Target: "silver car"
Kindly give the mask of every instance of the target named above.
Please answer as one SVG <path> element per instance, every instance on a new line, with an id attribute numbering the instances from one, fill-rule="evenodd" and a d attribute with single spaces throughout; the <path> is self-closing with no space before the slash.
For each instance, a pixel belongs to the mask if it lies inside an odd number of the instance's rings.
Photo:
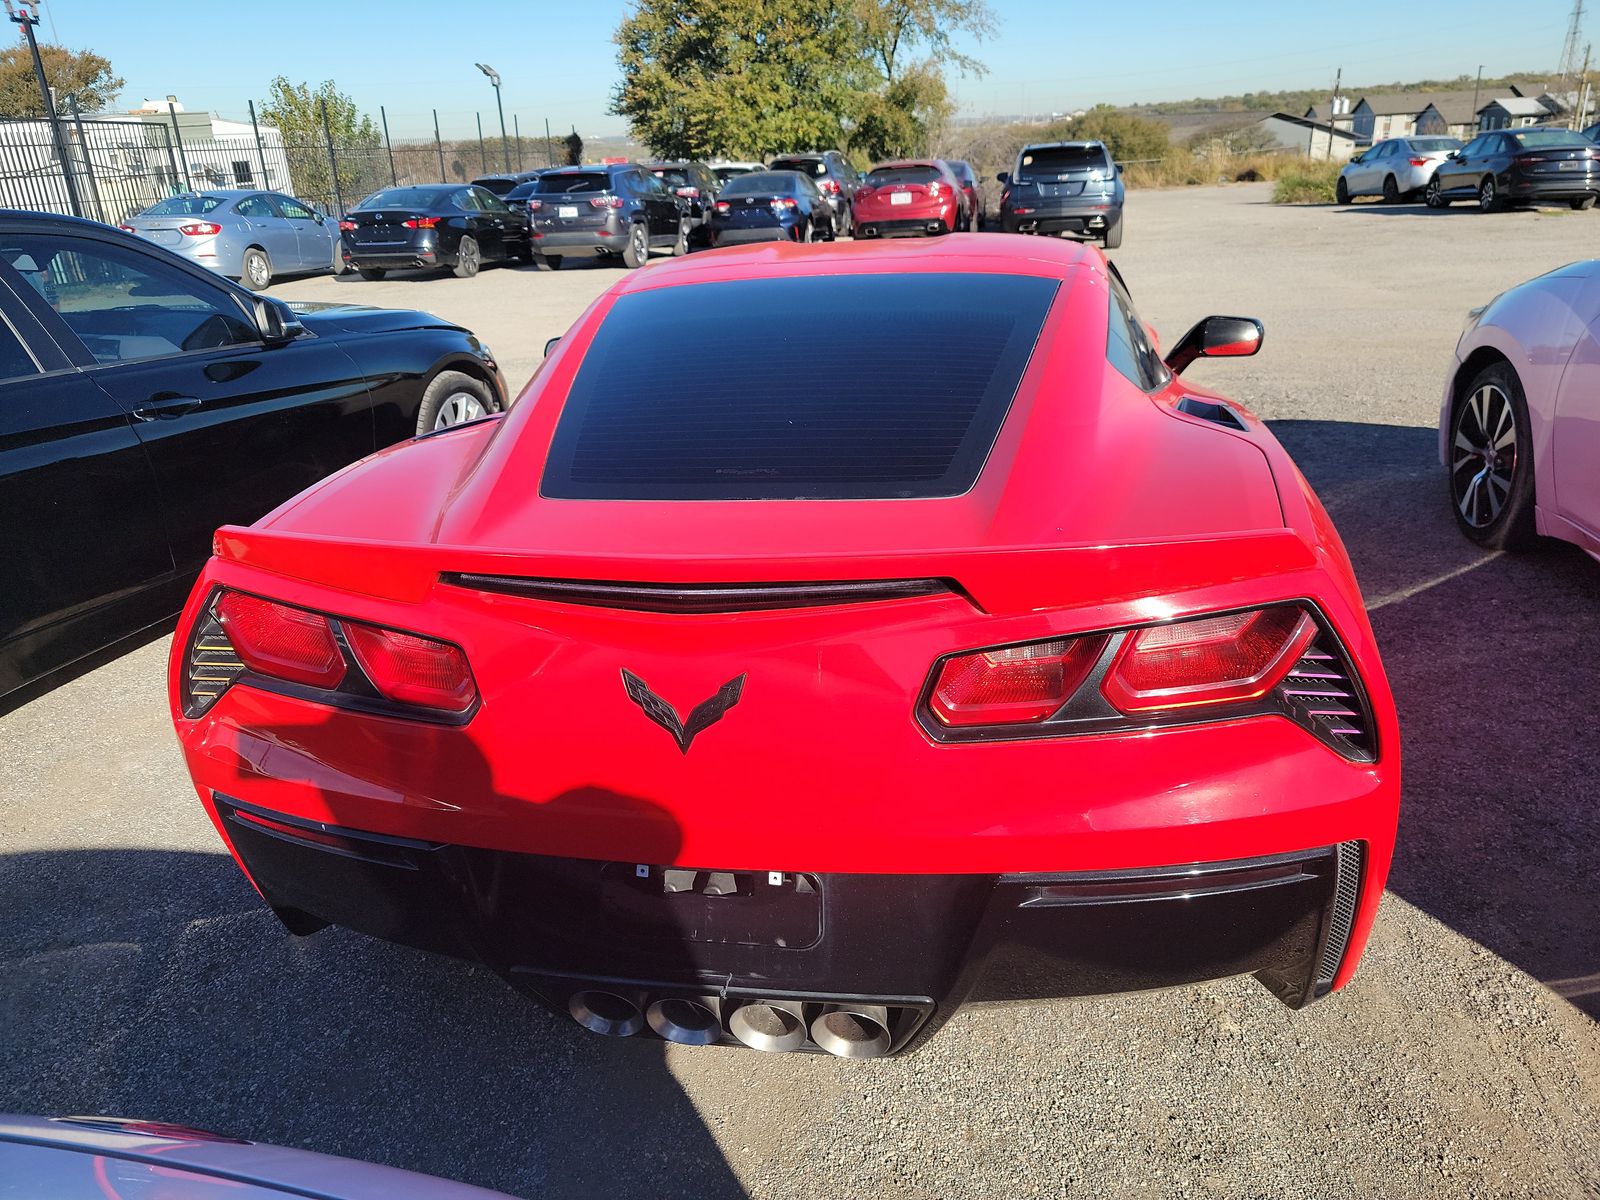
<path id="1" fill-rule="evenodd" d="M 121 227 L 258 291 L 266 288 L 275 276 L 330 271 L 338 275 L 343 269 L 338 223 L 309 204 L 279 193 L 251 190 L 219 189 L 171 197 L 122 222 Z"/>
<path id="2" fill-rule="evenodd" d="M 1337 203 L 1348 204 L 1354 197 L 1376 195 L 1391 203 L 1418 197 L 1447 156 L 1462 147 L 1463 143 L 1454 137 L 1412 136 L 1381 141 L 1351 159 L 1342 170 L 1336 184 Z"/>

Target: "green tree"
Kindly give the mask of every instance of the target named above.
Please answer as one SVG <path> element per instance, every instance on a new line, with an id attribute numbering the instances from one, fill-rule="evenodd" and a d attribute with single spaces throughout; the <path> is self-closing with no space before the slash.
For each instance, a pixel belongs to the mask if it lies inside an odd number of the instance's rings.
<path id="1" fill-rule="evenodd" d="M 1110 150 L 1114 159 L 1120 162 L 1162 159 L 1170 152 L 1171 145 L 1167 129 L 1161 122 L 1120 111 L 1108 105 L 1098 105 L 1080 117 L 1046 127 L 1033 140 L 1040 141 L 1063 140 L 1098 140 L 1104 142 Z"/>
<path id="2" fill-rule="evenodd" d="M 291 176 L 291 188 L 301 197 L 332 206 L 336 195 L 329 169 L 327 135 L 331 132 L 338 168 L 338 194 L 348 206 L 372 189 L 387 182 L 387 160 L 383 158 L 379 172 L 382 143 L 377 124 L 330 80 L 313 89 L 306 83 L 293 83 L 279 75 L 269 83 L 269 98 L 257 105 L 260 123 L 278 128 L 284 139 Z M 326 108 L 326 131 L 323 115 Z"/>
<path id="3" fill-rule="evenodd" d="M 986 73 L 983 64 L 955 49 L 954 38 L 963 32 L 978 41 L 992 33 L 997 25 L 984 0 L 854 0 L 859 48 L 870 82 L 858 98 L 850 139 L 851 149 L 872 160 L 927 153 L 933 134 L 953 111 L 945 78 L 947 67 L 978 75 Z"/>
<path id="4" fill-rule="evenodd" d="M 72 95 L 82 113 L 98 112 L 110 104 L 124 85 L 124 79 L 114 73 L 109 60 L 91 51 L 74 51 L 58 45 L 40 44 L 39 49 L 48 83 L 56 94 L 56 103 L 63 113 L 71 111 L 66 98 Z M 45 111 L 33 67 L 32 57 L 24 41 L 0 51 L 0 116 L 19 117 L 42 117 Z"/>
<path id="5" fill-rule="evenodd" d="M 845 121 L 860 95 L 862 56 L 854 0 L 696 0 L 640 0 L 616 32 L 622 78 L 614 93 L 612 111 L 627 118 L 634 134 L 660 155 L 671 157 L 763 157 L 788 150 L 842 145 Z"/>

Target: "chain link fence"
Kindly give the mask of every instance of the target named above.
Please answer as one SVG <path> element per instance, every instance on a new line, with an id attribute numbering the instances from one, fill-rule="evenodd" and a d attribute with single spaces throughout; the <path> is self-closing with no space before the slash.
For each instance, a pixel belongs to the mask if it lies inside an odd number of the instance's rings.
<path id="1" fill-rule="evenodd" d="M 385 132 L 374 139 L 341 139 L 330 134 L 286 140 L 279 129 L 258 122 L 252 104 L 249 122 L 206 118 L 201 126 L 193 113 L 152 114 L 148 119 L 87 117 L 63 112 L 54 128 L 47 117 L 0 118 L 0 207 L 79 215 L 114 225 L 168 196 L 213 188 L 256 188 L 291 194 L 338 218 L 372 191 L 393 184 L 466 181 L 480 174 L 542 166 L 554 159 L 543 138 L 448 140 L 440 138 L 436 114 L 432 141 L 392 143 Z"/>

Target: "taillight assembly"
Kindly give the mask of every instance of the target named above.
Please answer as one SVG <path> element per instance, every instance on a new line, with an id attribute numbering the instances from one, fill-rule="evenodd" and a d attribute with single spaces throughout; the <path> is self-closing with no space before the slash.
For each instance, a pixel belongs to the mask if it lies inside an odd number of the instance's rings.
<path id="1" fill-rule="evenodd" d="M 942 196 L 943 192 L 942 185 L 936 181 L 927 185 L 926 193 L 928 197 L 936 199 Z"/>
<path id="2" fill-rule="evenodd" d="M 598 209 L 607 208 L 619 209 L 624 205 L 621 196 L 593 196 L 589 201 L 590 206 Z"/>
<path id="3" fill-rule="evenodd" d="M 1409 165 L 1413 167 L 1425 167 L 1431 161 L 1423 157 L 1412 157 L 1408 159 Z"/>
<path id="4" fill-rule="evenodd" d="M 199 717 L 234 683 L 244 681 L 269 690 L 282 690 L 332 704 L 394 715 L 453 722 L 465 721 L 478 705 L 479 694 L 465 655 L 459 647 L 442 640 L 307 610 L 238 591 L 218 590 L 201 613 L 187 643 L 182 685 L 184 714 Z"/>
<path id="5" fill-rule="evenodd" d="M 797 201 L 791 198 L 781 197 L 770 199 L 770 206 L 774 209 L 793 209 L 797 207 Z"/>
<path id="6" fill-rule="evenodd" d="M 339 230 L 343 232 L 352 232 L 359 228 L 356 221 L 348 219 L 341 219 L 338 223 Z"/>
<path id="7" fill-rule="evenodd" d="M 192 222 L 180 226 L 179 231 L 182 235 L 195 237 L 206 236 L 213 236 L 221 232 L 222 227 L 218 224 L 209 222 Z"/>
<path id="8" fill-rule="evenodd" d="M 862 184 L 858 188 L 855 194 L 855 199 L 860 199 L 872 195 L 875 189 L 872 185 Z"/>
<path id="9" fill-rule="evenodd" d="M 1288 717 L 1350 760 L 1368 762 L 1377 758 L 1372 714 L 1356 672 L 1334 632 L 1308 604 L 1286 604 L 950 654 L 935 663 L 919 707 L 920 724 L 937 741 L 961 741 L 1048 737 L 1117 732 L 1273 714 Z"/>
<path id="10" fill-rule="evenodd" d="M 132 234 L 137 233 L 136 229 L 130 225 L 126 224 L 119 224 L 117 229 Z"/>
<path id="11" fill-rule="evenodd" d="M 841 190 L 839 183 L 832 179 L 825 179 L 819 186 L 820 191 L 828 195 L 839 195 Z"/>
<path id="12" fill-rule="evenodd" d="M 537 212 L 542 210 L 543 206 L 543 202 L 536 199 L 528 199 L 527 206 L 530 212 Z"/>
<path id="13" fill-rule="evenodd" d="M 689 186 L 676 188 L 676 194 L 680 197 L 692 199 L 698 199 L 700 195 L 698 187 Z"/>
<path id="14" fill-rule="evenodd" d="M 403 227 L 410 229 L 433 229 L 439 225 L 441 218 L 436 216 L 424 216 L 422 217 L 411 217 L 402 222 Z"/>

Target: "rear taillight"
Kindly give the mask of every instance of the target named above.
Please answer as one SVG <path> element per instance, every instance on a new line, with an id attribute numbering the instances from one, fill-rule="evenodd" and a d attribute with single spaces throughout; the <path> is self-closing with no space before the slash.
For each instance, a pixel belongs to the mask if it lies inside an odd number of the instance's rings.
<path id="1" fill-rule="evenodd" d="M 1102 685 L 1103 694 L 1118 710 L 1130 714 L 1239 702 L 1262 697 L 1283 678 L 1316 633 L 1311 617 L 1297 606 L 1288 605 L 1260 610 L 1165 624 L 1136 630 L 1128 635 Z"/>
<path id="2" fill-rule="evenodd" d="M 931 198 L 939 198 L 943 193 L 942 185 L 938 182 L 933 182 L 927 185 L 927 195 Z"/>
<path id="3" fill-rule="evenodd" d="M 1422 157 L 1413 157 L 1408 160 L 1409 165 L 1413 167 L 1423 167 L 1429 164 L 1429 159 Z"/>
<path id="4" fill-rule="evenodd" d="M 731 206 L 729 202 L 720 200 L 716 202 L 715 208 L 718 213 L 725 214 L 731 211 Z"/>
<path id="5" fill-rule="evenodd" d="M 178 228 L 180 233 L 187 236 L 213 236 L 221 232 L 221 226 L 215 223 L 205 222 L 194 222 L 182 225 Z"/>
<path id="6" fill-rule="evenodd" d="M 478 693 L 462 650 L 445 642 L 347 621 L 342 627 L 353 655 L 372 685 L 386 698 L 397 703 L 452 713 L 466 712 L 476 701 Z"/>
<path id="7" fill-rule="evenodd" d="M 532 212 L 537 212 L 542 210 L 543 206 L 543 202 L 536 199 L 531 199 L 527 201 L 528 209 Z"/>
<path id="8" fill-rule="evenodd" d="M 350 232 L 355 231 L 358 227 L 357 223 L 353 220 L 345 219 L 341 219 L 338 224 L 338 228 L 343 232 Z"/>
<path id="9" fill-rule="evenodd" d="M 1084 681 L 1104 647 L 1106 639 L 1102 636 L 1051 641 L 958 655 L 945 659 L 933 684 L 928 706 L 936 719 L 947 726 L 975 726 L 1038 722 L 1062 708 Z"/>
<path id="10" fill-rule="evenodd" d="M 118 226 L 119 230 L 130 233 L 135 233 L 137 232 L 134 227 L 126 224 L 119 224 Z"/>
<path id="11" fill-rule="evenodd" d="M 596 209 L 607 208 L 620 209 L 624 203 L 620 196 L 598 196 L 590 199 L 589 204 Z"/>
<path id="12" fill-rule="evenodd" d="M 436 216 L 426 216 L 409 218 L 401 223 L 405 228 L 414 229 L 433 229 L 439 225 L 441 218 Z"/>
<path id="13" fill-rule="evenodd" d="M 223 592 L 216 605 L 223 630 L 246 667 L 262 675 L 331 690 L 343 680 L 347 668 L 329 620 L 322 615 L 238 592 Z"/>
<path id="14" fill-rule="evenodd" d="M 700 195 L 699 188 L 690 186 L 676 189 L 676 194 L 680 197 L 694 199 L 698 199 Z"/>
<path id="15" fill-rule="evenodd" d="M 185 648 L 185 659 L 180 685 L 183 710 L 191 719 L 202 715 L 234 683 L 242 680 L 270 689 L 275 682 L 316 689 L 318 699 L 332 704 L 453 723 L 465 721 L 478 704 L 479 694 L 463 650 L 442 640 L 306 610 L 242 592 L 218 590 L 200 613 Z"/>
<path id="16" fill-rule="evenodd" d="M 788 209 L 792 209 L 797 207 L 797 201 L 791 198 L 781 197 L 771 199 L 769 203 L 772 208 L 777 209 L 783 208 Z"/>
<path id="17" fill-rule="evenodd" d="M 1284 716 L 1350 761 L 1375 762 L 1378 750 L 1374 717 L 1354 665 L 1330 625 L 1309 605 L 1290 603 L 1249 610 L 958 653 L 938 660 L 926 685 L 918 715 L 923 729 L 937 741 L 954 742 L 1114 733 L 1269 715 Z"/>
<path id="18" fill-rule="evenodd" d="M 872 195 L 875 189 L 870 185 L 864 184 L 857 188 L 855 195 L 856 200 Z"/>
<path id="19" fill-rule="evenodd" d="M 839 195 L 841 191 L 840 183 L 832 179 L 825 179 L 819 186 L 820 190 L 827 195 Z"/>

